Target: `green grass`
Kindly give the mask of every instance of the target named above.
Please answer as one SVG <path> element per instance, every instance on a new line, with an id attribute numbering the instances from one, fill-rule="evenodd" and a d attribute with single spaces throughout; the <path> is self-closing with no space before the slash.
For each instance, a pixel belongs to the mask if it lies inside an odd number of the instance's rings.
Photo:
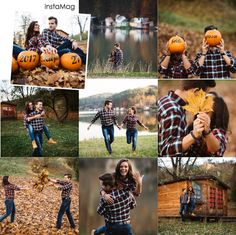
<path id="1" fill-rule="evenodd" d="M 157 77 L 157 73 L 155 72 L 148 72 L 150 73 L 142 72 L 118 72 L 114 73 L 110 72 L 102 73 L 103 72 L 99 73 L 88 73 L 88 77 L 91 78 L 123 78 L 155 78 Z"/>
<path id="2" fill-rule="evenodd" d="M 135 152 L 134 154 L 131 149 L 131 145 L 126 144 L 126 138 L 124 137 L 115 137 L 115 141 L 112 144 L 112 151 L 113 149 L 112 157 L 157 157 L 157 137 L 158 136 L 155 135 L 151 136 L 140 136 L 138 137 L 136 154 Z M 104 141 L 102 138 L 96 139 L 80 141 L 79 144 L 79 153 L 80 157 L 108 157 L 110 156 L 107 151 L 105 145 Z"/>
<path id="3" fill-rule="evenodd" d="M 57 141 L 57 145 L 49 145 L 47 142 L 47 138 L 43 133 L 43 157 L 78 157 L 78 121 L 65 121 L 64 123 L 60 123 L 56 121 L 50 120 L 46 120 L 46 123 L 50 131 L 53 138 Z M 32 148 L 31 141 L 26 130 L 23 126 L 22 120 L 12 120 L 8 121 L 4 120 L 2 121 L 1 144 L 1 157 L 30 157 L 32 154 Z"/>
<path id="4" fill-rule="evenodd" d="M 193 222 L 187 222 L 183 223 L 179 218 L 179 220 L 173 219 L 160 219 L 158 223 L 158 235 L 183 235 L 187 234 L 202 235 L 223 235 L 221 234 L 228 235 L 234 235 L 236 230 L 236 224 L 234 223 L 222 223 L 218 222 L 210 223 L 206 223 L 197 221 Z"/>

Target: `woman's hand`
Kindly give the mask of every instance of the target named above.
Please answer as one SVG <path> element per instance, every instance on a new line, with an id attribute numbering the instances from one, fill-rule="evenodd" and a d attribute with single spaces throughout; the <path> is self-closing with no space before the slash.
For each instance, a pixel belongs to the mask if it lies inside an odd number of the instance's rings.
<path id="1" fill-rule="evenodd" d="M 166 45 L 165 50 L 165 54 L 166 56 L 170 56 L 171 54 L 169 50 L 169 42 L 167 42 Z"/>
<path id="2" fill-rule="evenodd" d="M 200 138 L 202 135 L 203 129 L 204 131 L 204 126 L 200 119 L 198 117 L 195 121 L 194 119 L 193 126 L 193 134 L 196 138 Z"/>
<path id="3" fill-rule="evenodd" d="M 204 126 L 204 131 L 207 132 L 210 130 L 210 124 L 211 120 L 208 114 L 203 112 L 199 112 L 199 115 L 198 113 L 197 117 L 201 122 Z"/>
<path id="4" fill-rule="evenodd" d="M 133 176 L 136 182 L 136 183 L 141 184 L 142 182 L 142 178 L 139 172 L 137 171 L 133 173 Z"/>
<path id="5" fill-rule="evenodd" d="M 114 202 L 114 201 L 111 196 L 112 195 L 108 194 L 105 193 L 103 197 L 104 197 L 104 198 L 108 204 L 113 204 Z"/>

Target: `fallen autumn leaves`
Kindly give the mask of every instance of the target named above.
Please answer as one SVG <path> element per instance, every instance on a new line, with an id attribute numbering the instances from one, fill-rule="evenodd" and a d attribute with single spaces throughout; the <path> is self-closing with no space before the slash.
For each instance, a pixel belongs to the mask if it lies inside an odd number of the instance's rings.
<path id="1" fill-rule="evenodd" d="M 71 229 L 68 221 L 66 215 L 64 215 L 62 223 L 62 229 L 58 231 L 55 227 L 58 211 L 60 207 L 61 201 L 61 192 L 53 187 L 46 185 L 45 186 L 42 192 L 40 192 L 33 188 L 36 179 L 32 179 L 20 177 L 12 177 L 12 182 L 17 185 L 24 187 L 32 188 L 30 190 L 26 190 L 16 191 L 15 199 L 16 211 L 16 218 L 14 223 L 7 223 L 7 219 L 0 223 L 0 234 L 11 235 L 44 235 L 48 234 L 53 235 L 71 235 L 78 234 L 78 232 Z M 72 201 L 71 204 L 71 212 L 73 216 L 76 226 L 78 227 L 79 221 L 79 192 L 78 188 L 79 186 L 78 182 L 73 181 L 73 190 L 71 196 Z M 3 188 L 1 188 L 0 201 L 0 214 L 5 213 L 5 207 L 4 200 Z"/>

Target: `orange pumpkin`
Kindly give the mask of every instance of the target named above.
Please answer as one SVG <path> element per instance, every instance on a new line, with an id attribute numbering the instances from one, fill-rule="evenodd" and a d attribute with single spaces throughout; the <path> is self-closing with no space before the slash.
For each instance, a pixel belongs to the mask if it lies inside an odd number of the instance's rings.
<path id="1" fill-rule="evenodd" d="M 205 34 L 205 39 L 208 45 L 214 47 L 212 46 L 216 46 L 220 44 L 222 38 L 221 34 L 218 30 L 214 29 L 212 30 L 208 30 Z"/>
<path id="2" fill-rule="evenodd" d="M 44 65 L 49 68 L 54 69 L 58 67 L 60 62 L 60 59 L 58 54 L 52 54 L 42 53 L 40 57 L 41 66 L 42 65 Z"/>
<path id="3" fill-rule="evenodd" d="M 39 56 L 37 52 L 31 51 L 24 51 L 20 53 L 17 58 L 17 61 L 20 67 L 25 70 L 31 70 L 33 69 L 38 65 L 39 61 Z"/>
<path id="4" fill-rule="evenodd" d="M 185 41 L 180 36 L 176 35 L 176 36 L 171 37 L 168 42 L 168 48 L 171 54 L 175 53 L 179 53 L 179 54 L 183 53 L 183 52 L 185 49 Z"/>
<path id="5" fill-rule="evenodd" d="M 16 72 L 18 69 L 18 64 L 15 58 L 13 56 L 12 59 L 12 73 Z"/>
<path id="6" fill-rule="evenodd" d="M 71 71 L 74 71 L 79 70 L 82 64 L 82 60 L 81 60 L 80 56 L 75 53 L 66 53 L 61 56 L 61 63 L 62 67 Z"/>

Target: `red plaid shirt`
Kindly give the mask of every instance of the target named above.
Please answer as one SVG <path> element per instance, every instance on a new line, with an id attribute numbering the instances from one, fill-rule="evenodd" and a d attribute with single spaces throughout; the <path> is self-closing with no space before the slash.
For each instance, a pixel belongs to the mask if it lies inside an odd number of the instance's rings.
<path id="1" fill-rule="evenodd" d="M 136 125 L 137 124 L 138 124 L 143 127 L 143 124 L 141 123 L 136 115 L 126 115 L 123 121 L 123 124 L 126 124 L 127 122 L 127 129 L 135 129 Z"/>
<path id="2" fill-rule="evenodd" d="M 158 100 L 158 152 L 161 157 L 179 157 L 183 155 L 182 148 L 182 140 L 187 134 L 187 127 L 185 110 L 181 107 L 186 105 L 185 101 L 173 92 L 175 91 L 170 91 L 168 95 L 163 97 Z"/>
<path id="3" fill-rule="evenodd" d="M 160 65 L 158 70 L 160 74 L 164 75 L 164 78 L 174 78 L 178 79 L 179 78 L 183 79 L 184 78 L 188 78 L 189 75 L 193 73 L 192 69 L 192 65 L 187 71 L 184 67 L 183 62 L 182 60 L 177 61 L 177 60 L 172 59 L 169 64 L 167 68 L 165 68 Z M 162 62 L 164 60 L 165 56 L 164 56 L 161 61 Z M 192 61 L 189 62 L 192 63 Z"/>
<path id="4" fill-rule="evenodd" d="M 211 78 L 220 79 L 230 79 L 230 72 L 235 74 L 236 70 L 236 62 L 235 58 L 233 58 L 232 54 L 228 51 L 225 52 L 228 57 L 229 57 L 231 61 L 231 66 L 227 65 L 224 59 L 219 50 L 211 51 L 213 50 L 209 50 L 206 54 L 203 66 L 200 66 L 198 62 L 200 57 L 201 57 L 201 53 L 198 53 L 192 67 L 192 71 L 193 69 L 195 75 L 200 76 L 200 78 L 208 78 L 213 79 Z"/>
<path id="5" fill-rule="evenodd" d="M 41 35 L 36 35 L 38 36 L 33 36 L 33 37 L 29 39 L 28 44 L 27 50 L 35 51 L 36 52 L 40 54 L 42 53 L 40 49 L 40 48 L 44 46 L 43 44 Z"/>
<path id="6" fill-rule="evenodd" d="M 15 190 L 18 191 L 21 189 L 17 186 L 12 184 L 9 184 L 4 186 L 5 194 L 5 198 L 7 199 L 14 200 Z"/>
<path id="7" fill-rule="evenodd" d="M 190 149 L 188 151 L 187 156 L 192 157 L 223 157 L 224 153 L 226 149 L 227 140 L 226 133 L 223 129 L 213 129 L 212 132 L 213 135 L 217 138 L 220 143 L 220 147 L 218 151 L 214 153 L 211 153 L 207 151 L 207 146 L 204 142 L 204 139 L 202 138 L 195 142 L 195 144 L 191 145 Z"/>

